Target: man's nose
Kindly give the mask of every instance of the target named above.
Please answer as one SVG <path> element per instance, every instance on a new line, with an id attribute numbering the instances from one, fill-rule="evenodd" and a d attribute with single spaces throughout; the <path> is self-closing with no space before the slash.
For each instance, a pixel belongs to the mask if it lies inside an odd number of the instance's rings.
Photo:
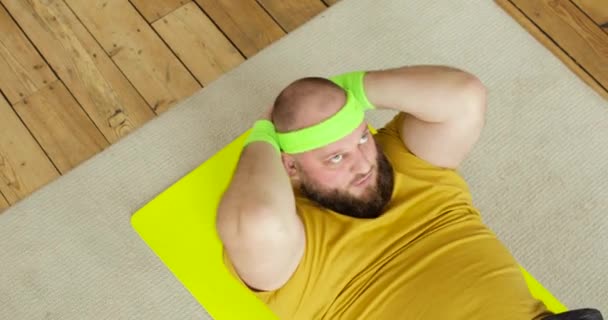
<path id="1" fill-rule="evenodd" d="M 370 156 L 366 155 L 362 150 L 359 150 L 358 155 L 359 156 L 357 160 L 353 165 L 353 173 L 360 176 L 363 176 L 370 172 L 371 168 L 373 167 L 373 163 L 371 160 Z"/>

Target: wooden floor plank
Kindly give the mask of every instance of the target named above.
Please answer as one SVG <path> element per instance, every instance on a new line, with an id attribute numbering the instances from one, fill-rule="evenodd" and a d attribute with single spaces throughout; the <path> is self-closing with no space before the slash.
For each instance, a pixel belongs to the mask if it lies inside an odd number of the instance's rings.
<path id="1" fill-rule="evenodd" d="M 521 0 L 510 1 L 538 26 L 562 48 L 606 90 L 608 86 L 608 34 L 604 32 L 569 0 L 541 0 L 535 1 Z"/>
<path id="2" fill-rule="evenodd" d="M 13 204 L 59 176 L 58 172 L 41 148 L 4 98 L 0 95 L 0 127 L 4 133 L 0 135 L 0 191 L 9 203 Z"/>
<path id="3" fill-rule="evenodd" d="M 340 0 L 323 0 L 323 1 L 327 6 L 331 6 L 337 3 Z"/>
<path id="4" fill-rule="evenodd" d="M 22 32 L 2 5 L 0 5 L 0 89 L 5 95 L 11 104 L 15 103 L 56 79 L 55 76 L 49 67 Z"/>
<path id="5" fill-rule="evenodd" d="M 9 206 L 8 202 L 0 192 L 0 214 L 2 214 Z"/>
<path id="6" fill-rule="evenodd" d="M 608 0 L 571 0 L 584 12 L 599 26 L 605 31 L 608 32 Z"/>
<path id="7" fill-rule="evenodd" d="M 242 63 L 245 59 L 226 37 L 201 10 L 196 4 L 190 3 L 178 9 L 154 23 L 153 27 L 184 63 L 187 67 L 203 85 L 207 85 L 218 77 Z"/>
<path id="8" fill-rule="evenodd" d="M 500 6 L 538 41 L 561 60 L 566 66 L 603 97 L 608 100 L 608 92 L 578 64 L 550 38 L 521 12 L 510 0 L 494 0 Z"/>
<path id="9" fill-rule="evenodd" d="M 246 57 L 250 57 L 270 44 L 282 37 L 285 33 L 261 7 L 253 0 L 195 0 L 206 13 L 219 27 L 235 45 Z"/>
<path id="10" fill-rule="evenodd" d="M 154 117 L 154 113 L 103 50 L 74 15 L 63 1 L 57 0 L 0 0 L 5 6 L 73 95 L 108 140 L 113 143 Z"/>
<path id="11" fill-rule="evenodd" d="M 122 0 L 94 0 L 90 1 L 74 0 L 66 0 L 66 2 L 108 54 L 153 109 L 158 112 L 166 111 L 177 102 L 191 95 L 200 89 L 200 85 L 171 51 L 129 2 Z"/>
<path id="12" fill-rule="evenodd" d="M 67 90 L 61 81 L 55 81 L 13 106 L 13 108 L 45 151 L 48 156 L 63 175 L 71 169 L 104 149 L 109 144 L 106 140 Z"/>
<path id="13" fill-rule="evenodd" d="M 154 22 L 180 7 L 192 1 L 189 0 L 130 0 L 130 1 L 144 17 L 149 23 Z"/>
<path id="14" fill-rule="evenodd" d="M 321 0 L 257 0 L 274 18 L 282 27 L 282 28 L 288 32 L 292 31 L 326 9 L 326 7 Z"/>

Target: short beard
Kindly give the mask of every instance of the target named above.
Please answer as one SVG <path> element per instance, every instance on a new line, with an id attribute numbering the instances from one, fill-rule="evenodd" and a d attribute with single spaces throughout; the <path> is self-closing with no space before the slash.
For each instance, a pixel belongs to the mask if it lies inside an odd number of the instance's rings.
<path id="1" fill-rule="evenodd" d="M 330 191 L 323 191 L 314 184 L 303 180 L 300 187 L 300 192 L 311 200 L 321 206 L 350 217 L 367 219 L 379 217 L 383 212 L 386 205 L 390 202 L 394 186 L 394 171 L 392 166 L 385 155 L 380 146 L 376 142 L 377 150 L 377 164 L 378 168 L 376 178 L 376 183 L 372 190 L 373 194 L 372 198 L 364 200 L 353 196 L 345 192 L 334 189 Z"/>

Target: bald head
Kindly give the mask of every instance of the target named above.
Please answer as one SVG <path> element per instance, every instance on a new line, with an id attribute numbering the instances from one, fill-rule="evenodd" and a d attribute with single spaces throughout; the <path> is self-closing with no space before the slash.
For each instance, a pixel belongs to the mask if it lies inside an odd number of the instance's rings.
<path id="1" fill-rule="evenodd" d="M 276 99 L 274 105 L 272 116 L 272 120 L 278 132 L 287 132 L 296 130 L 315 125 L 332 116 L 339 111 L 346 101 L 346 94 L 344 90 L 330 80 L 318 77 L 309 77 L 297 80 L 283 89 Z"/>

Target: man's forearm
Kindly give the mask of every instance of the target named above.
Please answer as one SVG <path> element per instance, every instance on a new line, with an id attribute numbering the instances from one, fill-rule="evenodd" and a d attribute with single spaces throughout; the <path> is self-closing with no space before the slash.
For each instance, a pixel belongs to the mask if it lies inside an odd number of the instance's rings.
<path id="1" fill-rule="evenodd" d="M 371 71 L 366 74 L 364 82 L 366 94 L 371 103 L 378 108 L 392 109 L 408 113 L 421 120 L 434 123 L 443 122 L 456 117 L 466 111 L 468 107 L 479 102 L 474 100 L 479 94 L 470 94 L 476 91 L 484 90 L 483 86 L 476 77 L 466 72 L 446 66 L 411 66 L 385 70 Z"/>
<path id="2" fill-rule="evenodd" d="M 254 217 L 251 215 L 266 214 L 283 216 L 294 215 L 295 201 L 290 181 L 283 167 L 280 157 L 277 152 L 270 144 L 263 142 L 254 142 L 244 148 L 230 184 L 223 196 L 220 205 L 217 215 L 225 215 L 219 219 L 228 218 L 228 215 L 239 215 L 238 220 L 265 218 L 258 216 Z"/>
<path id="3" fill-rule="evenodd" d="M 258 290 L 267 291 L 275 290 L 284 285 L 297 267 L 304 253 L 305 243 L 304 226 L 296 213 L 294 196 L 288 176 L 274 146 L 266 142 L 255 141 L 247 144 L 243 150 L 231 182 L 220 203 L 217 212 L 216 228 L 227 255 L 239 276 L 247 285 Z"/>

